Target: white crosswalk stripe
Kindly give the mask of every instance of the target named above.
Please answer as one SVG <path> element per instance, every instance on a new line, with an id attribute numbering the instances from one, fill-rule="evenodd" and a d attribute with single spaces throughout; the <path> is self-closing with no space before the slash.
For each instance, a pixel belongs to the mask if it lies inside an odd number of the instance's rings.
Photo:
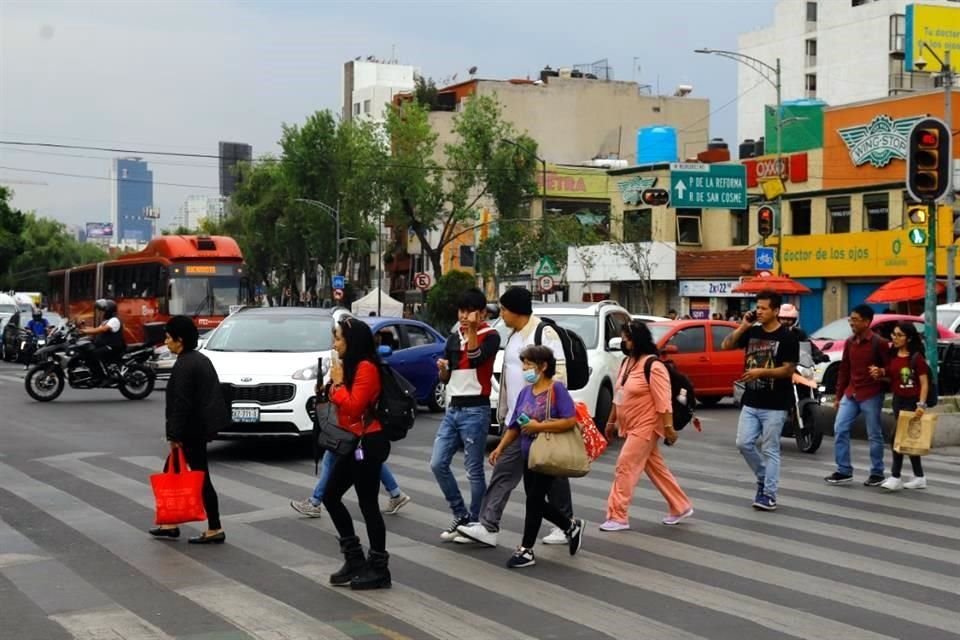
<path id="1" fill-rule="evenodd" d="M 0 589 L 6 579 L 53 623 L 77 640 L 198 638 L 321 639 L 372 638 L 529 639 L 542 637 L 703 639 L 708 638 L 845 638 L 871 640 L 916 637 L 960 640 L 955 618 L 960 600 L 960 564 L 955 541 L 960 522 L 958 466 L 951 457 L 930 458 L 931 491 L 891 495 L 860 486 L 830 487 L 822 483 L 833 462 L 823 455 L 797 457 L 785 451 L 780 512 L 760 514 L 749 507 L 754 484 L 737 451 L 687 437 L 666 454 L 669 464 L 694 503 L 696 516 L 679 527 L 662 527 L 663 500 L 644 478 L 635 492 L 629 533 L 603 534 L 595 526 L 604 513 L 615 461 L 611 454 L 596 464 L 589 476 L 572 481 L 575 509 L 591 521 L 582 553 L 572 559 L 564 548 L 537 546 L 537 568 L 510 573 L 502 564 L 520 538 L 523 512 L 522 485 L 506 509 L 497 549 L 440 543 L 439 532 L 451 519 L 428 465 L 429 447 L 396 445 L 389 461 L 403 488 L 415 498 L 397 517 L 386 517 L 394 585 L 391 591 L 354 592 L 329 586 L 326 577 L 340 565 L 330 518 L 298 519 L 286 501 L 308 494 L 314 481 L 311 463 L 275 465 L 232 457 L 212 463 L 212 478 L 226 510 L 227 545 L 200 551 L 182 544 L 152 541 L 144 534 L 154 504 L 147 477 L 161 465 L 159 456 L 131 456 L 102 452 L 80 452 L 30 461 L 0 461 L 0 499 L 6 494 L 43 514 L 53 530 L 107 551 L 123 566 L 182 603 L 182 619 L 146 614 L 139 603 L 148 593 L 109 594 L 92 586 L 86 566 L 69 566 L 0 513 Z M 71 589 L 49 595 L 39 589 L 46 573 Z M 854 461 L 864 469 L 865 448 L 858 446 Z"/>

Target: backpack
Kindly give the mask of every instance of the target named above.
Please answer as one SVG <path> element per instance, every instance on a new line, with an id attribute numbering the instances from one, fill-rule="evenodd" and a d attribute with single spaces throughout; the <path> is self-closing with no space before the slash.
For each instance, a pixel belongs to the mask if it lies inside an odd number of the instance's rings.
<path id="1" fill-rule="evenodd" d="M 542 317 L 535 331 L 534 344 L 538 346 L 542 344 L 542 336 L 545 326 L 549 326 L 557 333 L 563 348 L 566 371 L 566 385 L 569 390 L 576 390 L 585 387 L 589 380 L 590 371 L 588 361 L 587 349 L 583 340 L 579 335 L 560 326 L 550 318 Z"/>
<path id="2" fill-rule="evenodd" d="M 696 405 L 695 390 L 688 377 L 678 371 L 673 363 L 660 361 L 666 368 L 670 378 L 673 422 L 674 430 L 681 431 L 693 418 L 694 413 L 693 409 Z M 644 373 L 648 386 L 650 383 L 652 366 L 657 357 L 648 357 L 644 365 Z"/>
<path id="3" fill-rule="evenodd" d="M 390 441 L 402 440 L 413 425 L 415 420 L 417 403 L 415 386 L 389 365 L 384 363 L 379 363 L 378 367 L 380 371 L 381 391 L 373 410 L 375 417 L 381 424 L 384 432 Z"/>

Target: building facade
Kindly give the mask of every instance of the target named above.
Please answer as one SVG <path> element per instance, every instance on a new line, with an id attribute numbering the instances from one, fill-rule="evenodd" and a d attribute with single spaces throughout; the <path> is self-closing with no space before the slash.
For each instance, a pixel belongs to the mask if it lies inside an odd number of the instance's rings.
<path id="1" fill-rule="evenodd" d="M 114 231 L 114 238 L 117 243 L 146 243 L 154 236 L 153 205 L 154 201 L 153 188 L 153 173 L 149 168 L 147 163 L 139 158 L 117 158 L 111 164 L 111 219 Z"/>
<path id="2" fill-rule="evenodd" d="M 221 219 L 224 209 L 224 199 L 220 197 L 213 197 L 202 195 L 190 195 L 180 207 L 178 221 L 179 225 L 191 230 L 200 229 L 201 224 L 207 220 L 217 221 Z"/>
<path id="3" fill-rule="evenodd" d="M 245 143 L 220 141 L 218 145 L 219 169 L 219 189 L 221 198 L 229 198 L 235 191 L 242 178 L 240 172 L 243 166 L 251 162 L 253 154 L 251 145 Z"/>
<path id="4" fill-rule="evenodd" d="M 386 110 L 397 94 L 411 91 L 414 87 L 417 69 L 410 65 L 404 65 L 394 62 L 377 60 L 371 56 L 364 60 L 357 59 L 346 62 L 343 67 L 342 114 L 343 121 L 350 121 L 354 119 L 382 123 L 386 121 Z"/>

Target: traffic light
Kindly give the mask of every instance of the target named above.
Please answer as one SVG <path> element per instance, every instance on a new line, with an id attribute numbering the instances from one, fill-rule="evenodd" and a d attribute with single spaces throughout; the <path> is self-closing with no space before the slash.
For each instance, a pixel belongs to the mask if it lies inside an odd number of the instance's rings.
<path id="1" fill-rule="evenodd" d="M 926 225 L 928 218 L 928 211 L 926 205 L 912 205 L 908 207 L 908 219 L 911 225 Z"/>
<path id="2" fill-rule="evenodd" d="M 952 161 L 950 132 L 944 123 L 936 118 L 926 118 L 916 123 L 910 133 L 907 160 L 907 191 L 913 199 L 922 202 L 934 202 L 944 196 L 950 184 L 950 174 Z"/>
<path id="3" fill-rule="evenodd" d="M 645 189 L 641 195 L 641 199 L 644 204 L 653 206 L 668 205 L 670 196 L 669 191 L 662 189 Z"/>
<path id="4" fill-rule="evenodd" d="M 772 235 L 774 230 L 774 225 L 775 213 L 772 207 L 764 205 L 757 210 L 757 224 L 758 234 L 765 239 Z"/>

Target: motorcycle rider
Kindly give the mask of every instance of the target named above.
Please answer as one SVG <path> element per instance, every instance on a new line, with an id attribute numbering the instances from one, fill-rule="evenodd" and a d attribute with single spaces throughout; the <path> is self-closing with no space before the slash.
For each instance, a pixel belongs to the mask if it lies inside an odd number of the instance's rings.
<path id="1" fill-rule="evenodd" d="M 780 308 L 778 315 L 778 319 L 781 325 L 796 333 L 797 338 L 802 348 L 805 343 L 809 344 L 812 358 L 814 363 L 829 362 L 829 357 L 822 352 L 812 341 L 808 335 L 798 324 L 799 316 L 799 308 L 789 303 L 784 303 Z"/>
<path id="2" fill-rule="evenodd" d="M 105 364 L 109 360 L 118 359 L 123 353 L 125 349 L 121 320 L 117 316 L 117 305 L 113 300 L 105 299 L 98 299 L 95 303 L 95 310 L 100 311 L 102 315 L 102 321 L 98 327 L 81 329 L 82 335 L 93 336 L 95 348 L 84 357 L 91 370 L 91 376 L 104 378 L 108 377 Z"/>
<path id="3" fill-rule="evenodd" d="M 49 323 L 43 316 L 42 311 L 38 308 L 34 308 L 32 314 L 32 319 L 27 324 L 27 328 L 35 338 L 42 338 L 46 336 L 50 327 Z"/>

